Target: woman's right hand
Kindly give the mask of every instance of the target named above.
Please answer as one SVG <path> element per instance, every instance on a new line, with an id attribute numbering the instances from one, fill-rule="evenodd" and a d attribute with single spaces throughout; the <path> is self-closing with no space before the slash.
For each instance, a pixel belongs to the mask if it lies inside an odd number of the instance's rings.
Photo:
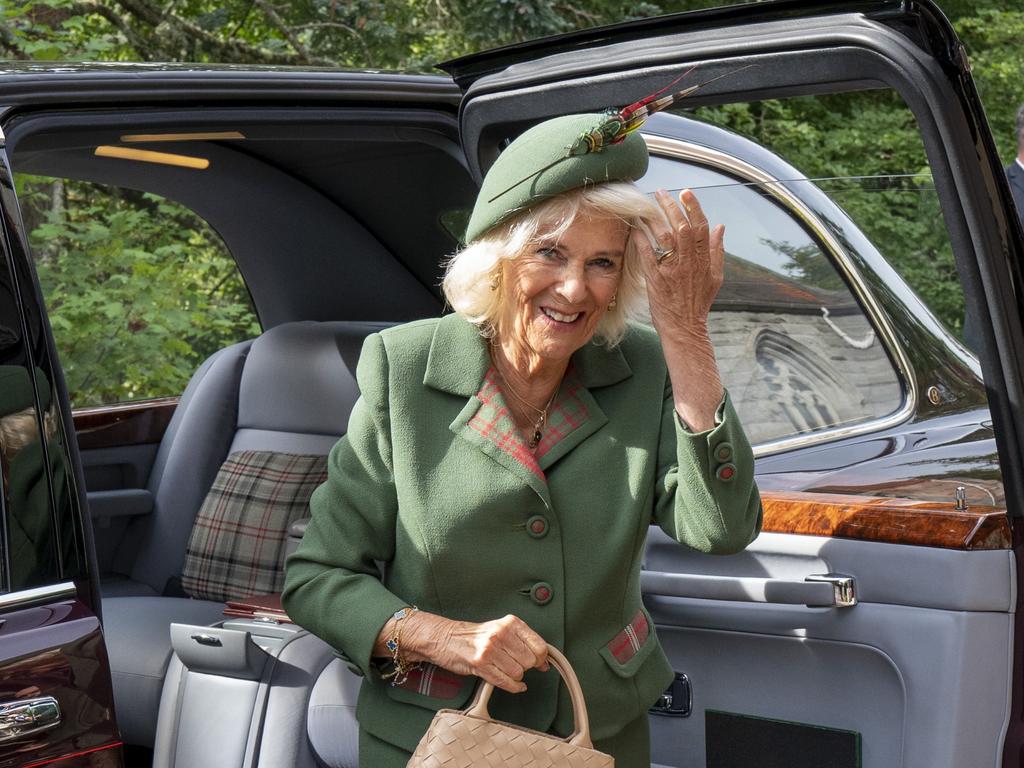
<path id="1" fill-rule="evenodd" d="M 546 641 L 522 620 L 514 615 L 507 615 L 500 619 L 479 623 L 450 620 L 440 616 L 418 611 L 404 621 L 413 621 L 403 632 L 403 645 L 407 646 L 406 654 L 410 661 L 428 661 L 456 674 L 477 676 L 496 687 L 509 692 L 518 693 L 525 691 L 527 686 L 521 681 L 527 669 L 536 668 L 546 671 L 548 667 Z"/>

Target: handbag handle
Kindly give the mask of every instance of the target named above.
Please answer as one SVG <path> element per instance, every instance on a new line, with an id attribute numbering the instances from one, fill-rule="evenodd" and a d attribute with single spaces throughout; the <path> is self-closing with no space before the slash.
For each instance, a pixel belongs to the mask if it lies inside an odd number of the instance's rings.
<path id="1" fill-rule="evenodd" d="M 575 730 L 565 741 L 576 746 L 592 749 L 589 721 L 584 696 L 577 677 L 570 663 L 558 649 L 548 643 L 547 648 L 549 662 L 561 676 L 569 692 L 574 712 Z M 466 710 L 467 715 L 486 720 L 492 720 L 488 710 L 488 705 L 494 688 L 492 684 L 483 681 Z"/>

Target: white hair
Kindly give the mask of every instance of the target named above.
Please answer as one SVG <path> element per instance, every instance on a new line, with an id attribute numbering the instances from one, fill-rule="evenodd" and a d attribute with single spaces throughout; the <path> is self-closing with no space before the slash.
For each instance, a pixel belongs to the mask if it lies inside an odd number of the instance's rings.
<path id="1" fill-rule="evenodd" d="M 10 460 L 20 451 L 39 440 L 39 427 L 34 406 L 0 417 L 0 453 L 6 460 Z M 48 440 L 56 431 L 57 425 L 55 408 L 51 406 L 49 410 L 44 413 L 44 435 Z"/>
<path id="2" fill-rule="evenodd" d="M 664 220 L 660 206 L 630 182 L 608 182 L 572 190 L 547 200 L 492 228 L 447 260 L 442 286 L 448 303 L 456 313 L 478 326 L 484 336 L 494 335 L 496 321 L 503 309 L 504 291 L 494 289 L 502 274 L 502 262 L 515 259 L 528 252 L 541 240 L 559 239 L 579 216 L 602 219 L 612 218 L 624 221 L 628 226 L 646 229 L 651 222 Z M 649 314 L 645 284 L 635 247 L 629 240 L 624 254 L 622 272 L 614 307 L 608 308 L 595 331 L 595 340 L 614 347 L 625 335 L 629 321 L 647 321 Z"/>

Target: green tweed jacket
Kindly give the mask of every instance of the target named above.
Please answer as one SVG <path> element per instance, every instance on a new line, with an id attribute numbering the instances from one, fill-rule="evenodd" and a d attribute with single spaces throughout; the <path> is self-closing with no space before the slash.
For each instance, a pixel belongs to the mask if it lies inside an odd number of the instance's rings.
<path id="1" fill-rule="evenodd" d="M 641 600 L 639 573 L 646 532 L 652 520 L 680 542 L 704 552 L 729 553 L 743 549 L 759 531 L 761 512 L 751 449 L 726 395 L 715 428 L 703 434 L 688 434 L 675 416 L 666 367 L 655 333 L 635 326 L 615 349 L 589 344 L 574 355 L 535 458 L 516 431 L 493 378 L 486 342 L 465 320 L 453 315 L 392 328 L 367 338 L 356 373 L 362 396 L 352 412 L 347 433 L 329 454 L 329 478 L 311 497 L 312 519 L 299 549 L 288 559 L 283 601 L 289 616 L 343 653 L 365 675 L 356 712 L 362 728 L 379 738 L 411 752 L 438 708 L 464 706 L 476 682 L 432 666 L 416 671 L 402 687 L 383 683 L 370 651 L 391 614 L 407 604 L 457 620 L 482 621 L 515 614 L 570 658 L 586 695 L 594 739 L 610 737 L 648 708 L 673 678 Z M 572 731 L 570 702 L 555 673 L 530 670 L 525 679 L 529 691 L 516 695 L 495 691 L 492 715 L 538 730 Z"/>

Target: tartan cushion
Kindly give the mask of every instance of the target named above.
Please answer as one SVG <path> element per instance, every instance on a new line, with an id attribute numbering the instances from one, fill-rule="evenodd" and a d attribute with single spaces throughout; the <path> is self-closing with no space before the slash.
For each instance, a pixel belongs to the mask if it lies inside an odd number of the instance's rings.
<path id="1" fill-rule="evenodd" d="M 282 555 L 289 525 L 295 520 L 308 516 L 309 500 L 314 489 L 326 479 L 326 456 L 298 455 L 261 451 L 243 451 L 229 455 L 221 467 L 197 515 L 187 548 L 181 583 L 186 593 L 196 598 L 223 601 L 279 592 L 283 585 Z"/>

